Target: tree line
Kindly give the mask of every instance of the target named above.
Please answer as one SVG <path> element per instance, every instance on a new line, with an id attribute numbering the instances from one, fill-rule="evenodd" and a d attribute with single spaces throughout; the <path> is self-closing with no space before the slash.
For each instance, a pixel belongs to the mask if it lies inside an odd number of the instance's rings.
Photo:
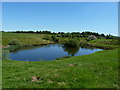
<path id="1" fill-rule="evenodd" d="M 117 38 L 115 36 L 108 34 L 110 35 L 106 35 L 102 33 L 103 34 L 101 34 L 94 32 L 84 31 L 86 32 L 66 32 L 68 33 L 62 32 L 53 32 L 49 31 L 45 30 L 47 31 L 8 31 L 11 33 L 28 33 L 41 34 L 49 34 L 56 35 L 58 37 L 74 37 L 72 38 L 77 37 L 89 37 L 87 36 L 93 35 L 97 37 L 102 37 L 103 38 L 110 39 Z M 3 30 L 2 32 L 4 32 Z"/>

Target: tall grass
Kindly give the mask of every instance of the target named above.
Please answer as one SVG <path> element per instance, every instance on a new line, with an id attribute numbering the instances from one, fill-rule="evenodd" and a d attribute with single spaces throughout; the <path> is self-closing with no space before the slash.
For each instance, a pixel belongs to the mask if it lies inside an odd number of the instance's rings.
<path id="1" fill-rule="evenodd" d="M 44 34 L 32 34 L 18 33 L 2 33 L 2 45 L 4 45 L 4 46 L 8 45 L 11 40 L 13 39 L 17 39 L 25 45 L 38 44 L 44 44 L 51 43 L 51 41 L 42 39 L 44 36 Z"/>
<path id="2" fill-rule="evenodd" d="M 96 47 L 97 48 L 110 49 L 118 48 L 119 46 L 118 45 L 118 41 L 113 39 L 95 39 L 97 40 L 92 40 L 88 42 L 89 46 Z"/>

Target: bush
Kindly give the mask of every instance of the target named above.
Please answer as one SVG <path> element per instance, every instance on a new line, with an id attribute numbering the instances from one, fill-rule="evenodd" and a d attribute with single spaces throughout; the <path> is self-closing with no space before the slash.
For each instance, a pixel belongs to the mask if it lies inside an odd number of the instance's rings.
<path id="1" fill-rule="evenodd" d="M 52 41 L 52 37 L 49 35 L 45 35 L 43 39 Z"/>
<path id="2" fill-rule="evenodd" d="M 22 42 L 21 42 L 17 39 L 13 39 L 7 44 L 11 45 L 20 46 L 22 46 Z"/>
<path id="3" fill-rule="evenodd" d="M 55 42 L 59 42 L 59 38 L 55 36 L 52 36 L 52 40 Z"/>
<path id="4" fill-rule="evenodd" d="M 120 41 L 118 40 L 113 39 L 110 44 L 115 45 L 120 45 Z"/>
<path id="5" fill-rule="evenodd" d="M 57 36 L 53 35 L 52 36 L 50 35 L 45 35 L 43 39 L 52 41 L 57 42 L 59 42 L 59 38 Z"/>
<path id="6" fill-rule="evenodd" d="M 84 40 L 82 41 L 80 41 L 80 46 L 83 47 L 87 47 L 88 46 L 88 42 Z"/>
<path id="7" fill-rule="evenodd" d="M 65 41 L 64 45 L 66 46 L 73 47 L 79 47 L 80 44 L 78 40 L 74 39 L 70 39 L 70 40 Z"/>
<path id="8" fill-rule="evenodd" d="M 88 41 L 97 39 L 97 37 L 93 35 L 89 35 L 91 36 L 88 36 L 86 40 Z"/>

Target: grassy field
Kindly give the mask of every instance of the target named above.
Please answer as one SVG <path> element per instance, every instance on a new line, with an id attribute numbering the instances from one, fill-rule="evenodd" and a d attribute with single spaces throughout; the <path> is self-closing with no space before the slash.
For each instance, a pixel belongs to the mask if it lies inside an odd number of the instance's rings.
<path id="1" fill-rule="evenodd" d="M 52 43 L 48 40 L 41 39 L 44 37 L 44 34 L 32 34 L 28 33 L 30 34 L 20 33 L 2 33 L 2 42 L 3 40 L 2 45 L 6 46 L 6 44 L 7 46 L 9 42 L 13 39 L 18 39 L 19 40 L 25 45 L 39 44 L 47 44 Z"/>
<path id="2" fill-rule="evenodd" d="M 36 62 L 22 61 L 2 60 L 2 74 L 3 88 L 117 88 L 118 86 L 118 44 L 112 44 L 112 39 L 100 39 L 92 40 L 87 42 L 85 37 L 82 38 L 75 38 L 77 39 L 84 45 L 88 45 L 88 44 L 94 47 L 108 49 L 113 49 L 114 50 L 106 50 L 97 52 L 93 54 L 81 56 L 77 56 L 59 60 L 49 61 L 40 61 Z M 20 34 L 12 33 L 2 33 L 2 46 L 7 46 L 10 41 L 14 39 L 17 39 L 25 45 L 45 44 L 53 43 L 52 41 L 43 39 L 44 38 L 48 36 L 44 34 L 32 34 L 18 33 Z M 60 37 L 59 39 L 59 43 L 63 43 L 70 38 Z M 38 77 L 37 81 L 32 81 L 31 78 L 33 76 Z M 117 48 L 115 49 L 112 48 Z"/>
<path id="3" fill-rule="evenodd" d="M 113 49 L 118 48 L 118 44 L 116 44 L 116 41 L 118 43 L 118 41 L 111 39 L 95 39 L 97 40 L 92 40 L 87 43 L 91 44 L 91 46 L 99 48 L 108 49 Z"/>
<path id="4" fill-rule="evenodd" d="M 3 60 L 3 88 L 117 88 L 118 86 L 118 49 L 114 49 L 116 50 L 110 50 L 100 51 L 93 54 L 81 56 L 77 56 L 69 58 L 62 60 L 47 61 L 33 62 L 17 61 Z M 39 80 L 35 82 L 31 81 L 31 77 L 34 76 L 39 77 Z"/>
<path id="5" fill-rule="evenodd" d="M 54 41 L 47 39 L 49 40 L 43 39 L 47 37 L 50 38 L 51 35 L 43 34 L 37 34 L 23 33 L 4 33 L 6 32 L 2 33 L 2 46 L 7 46 L 11 40 L 16 39 L 17 39 L 21 42 L 22 42 L 23 45 L 29 45 L 44 44 L 49 44 L 54 42 Z M 112 40 L 113 39 L 100 39 L 92 40 L 88 42 L 86 42 L 86 38 L 85 37 L 77 38 L 79 37 L 75 38 L 73 38 L 79 40 L 80 42 L 87 43 L 91 44 L 91 46 L 101 48 L 109 48 L 107 49 L 111 48 L 110 49 L 118 47 L 118 45 L 113 45 L 111 44 Z M 67 37 L 59 37 L 59 43 L 63 43 L 67 40 L 71 39 Z"/>

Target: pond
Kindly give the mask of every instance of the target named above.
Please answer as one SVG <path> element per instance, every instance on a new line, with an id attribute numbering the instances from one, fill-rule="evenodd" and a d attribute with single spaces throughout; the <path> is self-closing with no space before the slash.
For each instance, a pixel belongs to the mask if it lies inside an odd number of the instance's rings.
<path id="1" fill-rule="evenodd" d="M 51 61 L 49 60 L 54 60 L 60 57 L 69 56 L 78 56 L 91 54 L 97 51 L 102 51 L 102 49 L 98 49 L 94 48 L 90 49 L 92 48 L 80 48 L 82 47 L 76 48 L 66 47 L 65 48 L 63 44 L 50 44 L 48 45 L 39 46 L 29 47 L 25 47 L 18 49 L 13 52 L 10 52 L 9 54 L 9 58 L 12 60 L 27 61 L 40 61 L 47 60 Z"/>

